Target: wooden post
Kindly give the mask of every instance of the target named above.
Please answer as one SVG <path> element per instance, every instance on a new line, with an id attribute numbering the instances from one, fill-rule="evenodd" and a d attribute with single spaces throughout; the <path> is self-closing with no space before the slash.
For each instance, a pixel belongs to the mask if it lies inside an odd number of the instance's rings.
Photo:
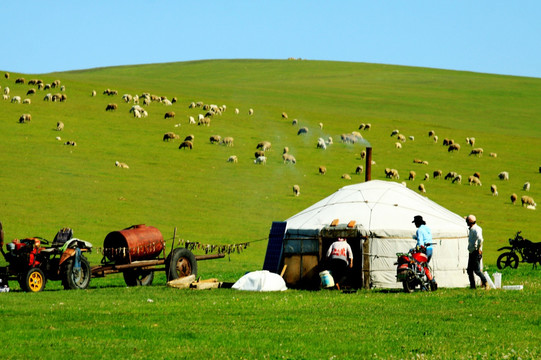
<path id="1" fill-rule="evenodd" d="M 366 150 L 366 162 L 365 181 L 367 182 L 371 180 L 371 175 L 372 155 L 372 147 L 367 147 Z"/>

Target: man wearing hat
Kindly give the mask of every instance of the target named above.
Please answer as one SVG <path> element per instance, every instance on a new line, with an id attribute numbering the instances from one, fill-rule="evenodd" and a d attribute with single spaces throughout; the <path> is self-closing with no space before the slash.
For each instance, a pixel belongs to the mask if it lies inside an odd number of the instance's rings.
<path id="1" fill-rule="evenodd" d="M 333 242 L 329 248 L 326 255 L 329 262 L 329 269 L 331 272 L 334 280 L 336 284 L 343 283 L 346 279 L 348 268 L 353 268 L 353 255 L 351 247 L 347 242 L 345 238 L 338 238 L 337 241 Z"/>
<path id="2" fill-rule="evenodd" d="M 486 277 L 484 275 L 480 270 L 480 264 L 482 257 L 482 245 L 483 243 L 482 228 L 476 224 L 476 217 L 473 215 L 468 215 L 465 219 L 469 228 L 468 245 L 469 256 L 468 261 L 467 272 L 469 279 L 471 290 L 476 288 L 475 280 L 473 275 L 474 273 L 479 276 L 482 282 L 482 287 L 487 290 L 490 289 L 487 283 Z"/>
<path id="3" fill-rule="evenodd" d="M 417 228 L 416 235 L 414 235 L 414 239 L 417 240 L 416 246 L 424 246 L 426 249 L 426 254 L 428 258 L 427 263 L 430 262 L 433 253 L 432 242 L 432 237 L 430 228 L 426 224 L 422 216 L 416 215 L 411 223 L 414 223 Z"/>

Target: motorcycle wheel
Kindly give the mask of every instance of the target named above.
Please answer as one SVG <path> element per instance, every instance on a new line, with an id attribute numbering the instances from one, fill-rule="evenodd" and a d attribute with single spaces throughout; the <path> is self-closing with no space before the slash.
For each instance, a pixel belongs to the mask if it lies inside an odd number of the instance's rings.
<path id="1" fill-rule="evenodd" d="M 511 252 L 507 252 L 500 255 L 497 260 L 497 265 L 498 269 L 503 269 L 507 267 L 510 267 L 515 269 L 517 268 L 519 263 L 519 259 L 517 255 L 515 253 Z"/>
<path id="2" fill-rule="evenodd" d="M 432 291 L 436 291 L 438 288 L 437 282 L 435 280 L 431 280 L 433 281 L 430 281 L 430 290 Z"/>
<path id="3" fill-rule="evenodd" d="M 152 284 L 154 277 L 154 271 L 148 270 L 138 269 L 133 270 L 126 270 L 123 272 L 124 280 L 127 286 L 149 286 Z"/>
<path id="4" fill-rule="evenodd" d="M 412 281 L 408 281 L 406 280 L 402 282 L 403 284 L 403 288 L 404 292 L 408 293 L 412 293 L 413 292 L 415 288 L 415 283 Z"/>
<path id="5" fill-rule="evenodd" d="M 80 256 L 80 269 L 74 268 L 75 262 L 74 257 L 67 259 L 63 266 L 62 278 L 62 282 L 64 289 L 68 290 L 73 289 L 86 289 L 90 283 L 91 275 L 91 271 L 89 262 L 84 256 Z"/>

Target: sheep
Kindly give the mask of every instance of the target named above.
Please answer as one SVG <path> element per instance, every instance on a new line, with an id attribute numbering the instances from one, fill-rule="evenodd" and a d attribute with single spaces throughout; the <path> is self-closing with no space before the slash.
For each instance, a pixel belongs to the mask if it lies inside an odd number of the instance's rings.
<path id="1" fill-rule="evenodd" d="M 462 176 L 461 175 L 457 175 L 454 179 L 453 177 L 452 183 L 456 183 L 461 184 L 462 178 Z"/>
<path id="2" fill-rule="evenodd" d="M 357 143 L 358 139 L 357 136 L 356 136 L 352 134 L 341 134 L 341 141 L 344 143 L 349 143 L 353 144 Z"/>
<path id="3" fill-rule="evenodd" d="M 97 96 L 97 94 L 96 90 L 92 90 L 91 95 L 93 97 Z"/>
<path id="4" fill-rule="evenodd" d="M 133 112 L 133 116 L 136 118 L 142 118 L 142 116 L 141 111 L 137 110 L 136 108 Z"/>
<path id="5" fill-rule="evenodd" d="M 10 93 L 10 88 L 6 86 L 4 89 L 4 93 L 5 95 L 9 95 Z"/>
<path id="6" fill-rule="evenodd" d="M 420 159 L 415 159 L 414 158 L 413 163 L 420 164 L 424 164 L 424 161 Z"/>
<path id="7" fill-rule="evenodd" d="M 488 155 L 491 157 L 496 158 L 497 157 L 497 153 L 492 152 Z"/>
<path id="8" fill-rule="evenodd" d="M 423 180 L 426 181 L 428 181 L 430 178 L 428 173 L 425 173 Z"/>
<path id="9" fill-rule="evenodd" d="M 430 130 L 428 133 L 428 137 L 432 137 L 435 136 L 435 131 L 434 130 Z"/>
<path id="10" fill-rule="evenodd" d="M 65 94 L 60 94 L 60 98 L 59 101 L 61 102 L 65 102 L 67 99 L 67 95 Z"/>
<path id="11" fill-rule="evenodd" d="M 442 170 L 435 170 L 433 173 L 433 177 L 434 179 L 441 178 L 442 176 Z"/>
<path id="12" fill-rule="evenodd" d="M 3 94 L 2 97 L 3 95 L 3 100 L 7 100 L 11 97 L 8 95 Z"/>
<path id="13" fill-rule="evenodd" d="M 22 114 L 19 119 L 19 123 L 26 123 L 31 121 L 32 119 L 31 114 Z"/>
<path id="14" fill-rule="evenodd" d="M 297 135 L 299 135 L 308 133 L 308 131 L 309 131 L 307 127 L 303 127 L 298 130 Z"/>
<path id="15" fill-rule="evenodd" d="M 397 136 L 397 140 L 399 140 L 401 142 L 406 142 L 406 137 L 402 134 L 398 134 Z"/>
<path id="16" fill-rule="evenodd" d="M 472 149 L 469 155 L 475 155 L 479 157 L 481 157 L 483 154 L 483 149 L 481 148 L 475 148 L 473 149 Z"/>
<path id="17" fill-rule="evenodd" d="M 450 152 L 459 151 L 460 149 L 460 145 L 458 144 L 450 144 L 448 148 L 448 152 Z"/>
<path id="18" fill-rule="evenodd" d="M 365 124 L 364 130 L 367 131 L 369 131 L 371 129 L 371 125 L 372 124 L 369 123 Z"/>
<path id="19" fill-rule="evenodd" d="M 272 146 L 271 142 L 267 141 L 261 141 L 256 145 L 256 149 L 260 149 L 264 151 L 266 151 L 270 150 Z"/>
<path id="20" fill-rule="evenodd" d="M 64 143 L 64 145 L 77 146 L 76 142 L 74 141 L 68 141 Z"/>
<path id="21" fill-rule="evenodd" d="M 289 153 L 289 146 L 288 148 L 287 146 L 283 148 L 283 154 L 285 154 Z"/>
<path id="22" fill-rule="evenodd" d="M 366 150 L 362 150 L 360 154 L 361 159 L 364 160 L 366 156 Z"/>
<path id="23" fill-rule="evenodd" d="M 282 117 L 284 119 L 288 119 L 288 116 L 286 112 L 282 112 L 281 118 Z"/>
<path id="24" fill-rule="evenodd" d="M 28 90 L 26 94 L 27 95 L 34 95 L 36 92 L 37 91 L 33 88 L 32 88 Z"/>
<path id="25" fill-rule="evenodd" d="M 409 140 L 412 141 L 414 141 L 414 137 L 412 134 L 410 137 L 409 135 Z"/>
<path id="26" fill-rule="evenodd" d="M 189 116 L 188 120 L 189 124 L 196 124 L 196 122 L 193 116 Z"/>
<path id="27" fill-rule="evenodd" d="M 19 96 L 13 96 L 12 100 L 11 98 L 11 103 L 20 103 L 21 101 L 21 97 Z"/>
<path id="28" fill-rule="evenodd" d="M 533 198 L 525 195 L 521 197 L 521 202 L 523 207 L 526 206 L 527 208 L 534 209 L 536 208 L 536 204 Z"/>
<path id="29" fill-rule="evenodd" d="M 326 150 L 326 144 L 323 138 L 319 138 L 317 142 L 316 148 L 320 149 Z"/>
<path id="30" fill-rule="evenodd" d="M 507 181 L 509 180 L 509 173 L 507 171 L 503 171 L 498 174 L 498 177 L 500 180 Z"/>
<path id="31" fill-rule="evenodd" d="M 209 126 L 210 126 L 211 119 L 208 117 L 204 117 L 198 121 L 198 125 Z"/>
<path id="32" fill-rule="evenodd" d="M 349 174 L 345 173 L 343 174 L 342 174 L 341 178 L 345 180 L 351 180 L 351 176 Z"/>
<path id="33" fill-rule="evenodd" d="M 189 134 L 191 135 L 187 135 L 184 140 L 185 141 L 189 141 L 193 142 L 195 137 L 193 134 Z"/>
<path id="34" fill-rule="evenodd" d="M 323 129 L 323 124 L 321 121 L 319 124 L 320 129 Z"/>
<path id="35" fill-rule="evenodd" d="M 358 165 L 356 168 L 355 173 L 358 175 L 362 174 L 364 170 L 363 166 L 362 165 Z"/>
<path id="36" fill-rule="evenodd" d="M 170 100 L 166 99 L 164 99 L 163 102 L 164 105 L 167 106 L 172 106 L 172 102 Z"/>
<path id="37" fill-rule="evenodd" d="M 181 138 L 180 137 L 179 135 L 174 133 L 175 132 L 166 132 L 163 136 L 163 141 L 169 141 L 177 139 Z"/>
<path id="38" fill-rule="evenodd" d="M 251 107 L 248 112 L 249 115 L 253 115 L 254 113 L 254 111 Z"/>
<path id="39" fill-rule="evenodd" d="M 298 120 L 297 119 L 293 119 L 292 124 L 292 126 L 294 126 L 298 125 Z"/>
<path id="40" fill-rule="evenodd" d="M 59 121 L 57 122 L 56 131 L 62 131 L 64 128 L 64 123 L 61 121 Z"/>
<path id="41" fill-rule="evenodd" d="M 25 78 L 17 78 L 15 81 L 16 84 L 25 84 L 26 81 Z"/>
<path id="42" fill-rule="evenodd" d="M 223 145 L 231 147 L 234 146 L 234 138 L 232 137 L 225 137 L 224 139 L 223 137 L 222 143 Z"/>
<path id="43" fill-rule="evenodd" d="M 365 128 L 365 124 L 363 123 L 361 123 L 358 129 L 361 130 L 363 130 Z"/>
<path id="44" fill-rule="evenodd" d="M 254 160 L 254 164 L 258 164 L 265 165 L 266 163 L 267 157 L 265 156 L 260 156 Z"/>
<path id="45" fill-rule="evenodd" d="M 494 184 L 492 184 L 490 189 L 493 196 L 498 196 L 497 186 Z M 515 200 L 516 202 L 516 199 Z"/>
<path id="46" fill-rule="evenodd" d="M 233 155 L 229 156 L 229 157 L 227 161 L 233 163 L 238 163 L 238 159 L 236 155 Z"/>
<path id="47" fill-rule="evenodd" d="M 128 94 L 124 94 L 122 97 L 122 101 L 123 99 L 125 103 L 129 103 L 133 98 L 132 95 Z"/>
<path id="48" fill-rule="evenodd" d="M 470 176 L 469 175 L 468 180 L 470 187 L 471 185 L 482 186 L 480 179 L 474 176 Z"/>
<path id="49" fill-rule="evenodd" d="M 438 141 L 438 136 L 434 136 L 433 141 L 434 139 L 434 143 L 437 143 Z"/>
<path id="50" fill-rule="evenodd" d="M 287 153 L 282 155 L 283 161 L 285 163 L 289 163 L 296 164 L 296 160 L 294 156 L 290 154 Z"/>
<path id="51" fill-rule="evenodd" d="M 517 198 L 517 194 L 513 193 L 510 197 L 512 204 L 515 205 Z"/>
<path id="52" fill-rule="evenodd" d="M 51 93 L 47 93 L 43 99 L 43 101 L 52 101 L 52 95 Z"/>
<path id="53" fill-rule="evenodd" d="M 54 80 L 51 85 L 52 85 L 53 88 L 58 87 L 60 87 L 61 81 L 59 80 Z M 118 93 L 117 94 L 116 90 L 114 90 L 115 93 L 113 94 L 117 95 Z"/>
<path id="54" fill-rule="evenodd" d="M 409 174 L 408 180 L 414 181 L 415 180 L 416 172 L 414 171 L 410 171 Z"/>
<path id="55" fill-rule="evenodd" d="M 234 112 L 237 116 L 240 112 L 241 111 L 237 108 L 235 108 Z"/>
<path id="56" fill-rule="evenodd" d="M 299 196 L 300 194 L 300 186 L 296 184 L 294 185 L 293 186 L 293 190 L 294 196 Z"/>
<path id="57" fill-rule="evenodd" d="M 475 143 L 475 140 L 477 140 L 473 137 L 468 137 L 470 138 L 466 138 L 466 143 L 473 147 Z"/>
<path id="58" fill-rule="evenodd" d="M 399 174 L 397 170 L 395 169 L 386 168 L 384 171 L 387 178 L 390 178 L 399 179 Z"/>
<path id="59" fill-rule="evenodd" d="M 426 193 L 426 190 L 424 184 L 421 183 L 418 187 L 418 190 L 422 193 Z"/>
<path id="60" fill-rule="evenodd" d="M 214 135 L 210 136 L 210 140 L 209 138 L 211 144 L 220 143 L 222 139 L 220 135 Z"/>
<path id="61" fill-rule="evenodd" d="M 324 175 L 326 174 L 327 170 L 325 166 L 319 166 L 319 174 Z"/>
<path id="62" fill-rule="evenodd" d="M 178 99 L 177 97 L 173 97 L 171 101 L 171 103 L 175 103 L 179 100 Z M 224 107 L 225 109 L 225 104 Z"/>
<path id="63" fill-rule="evenodd" d="M 31 104 L 31 99 L 25 98 L 22 103 L 25 104 Z"/>
<path id="64" fill-rule="evenodd" d="M 180 144 L 179 149 L 185 149 L 187 148 L 191 150 L 193 149 L 193 145 L 192 141 L 186 140 Z"/>
<path id="65" fill-rule="evenodd" d="M 458 176 L 458 174 L 456 172 L 452 171 L 451 172 L 447 172 L 449 173 L 444 177 L 445 180 L 452 179 L 452 180 Z"/>
<path id="66" fill-rule="evenodd" d="M 117 104 L 113 103 L 109 103 L 106 107 L 105 111 L 113 111 L 117 110 L 118 106 Z"/>
<path id="67" fill-rule="evenodd" d="M 135 104 L 139 104 L 139 97 L 137 94 L 133 96 L 133 103 Z"/>
<path id="68" fill-rule="evenodd" d="M 173 118 L 174 118 L 176 114 L 175 113 L 174 111 L 169 111 L 171 112 L 166 112 L 164 115 L 164 119 Z"/>
<path id="69" fill-rule="evenodd" d="M 9 72 L 6 72 L 4 75 L 5 78 L 8 79 L 9 79 L 10 75 Z"/>
<path id="70" fill-rule="evenodd" d="M 125 163 L 117 161 L 115 161 L 115 166 L 118 167 L 122 168 L 129 169 L 129 166 Z"/>
<path id="71" fill-rule="evenodd" d="M 395 144 L 395 148 L 397 149 L 401 149 L 402 148 L 402 144 L 400 142 L 396 142 Z"/>
<path id="72" fill-rule="evenodd" d="M 392 131 L 390 136 L 393 137 L 394 135 L 398 135 L 399 134 L 399 130 L 397 129 Z"/>
<path id="73" fill-rule="evenodd" d="M 333 144 L 333 140 L 332 136 L 329 136 L 327 140 L 327 144 L 329 145 Z"/>
<path id="74" fill-rule="evenodd" d="M 254 154 L 254 156 L 256 159 L 261 156 L 265 156 L 265 152 L 261 150 L 257 150 Z"/>
<path id="75" fill-rule="evenodd" d="M 481 175 L 480 172 L 474 172 L 473 176 L 474 176 L 480 179 Z"/>
<path id="76" fill-rule="evenodd" d="M 524 183 L 523 188 L 524 191 L 529 191 L 530 189 L 530 184 L 531 183 L 528 182 Z"/>

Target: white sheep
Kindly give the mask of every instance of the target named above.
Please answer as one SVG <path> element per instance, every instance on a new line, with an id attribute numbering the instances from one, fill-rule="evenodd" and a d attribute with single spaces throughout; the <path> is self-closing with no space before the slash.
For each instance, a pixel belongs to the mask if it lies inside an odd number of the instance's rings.
<path id="1" fill-rule="evenodd" d="M 237 163 L 238 161 L 238 159 L 236 155 L 232 155 L 228 158 L 228 162 Z"/>
<path id="2" fill-rule="evenodd" d="M 319 138 L 317 144 L 317 148 L 320 149 L 326 150 L 326 144 L 323 138 Z"/>
<path id="3" fill-rule="evenodd" d="M 402 144 L 400 142 L 396 142 L 395 144 L 395 148 L 397 149 L 401 149 L 402 148 Z"/>
<path id="4" fill-rule="evenodd" d="M 284 164 L 285 163 L 289 163 L 296 164 L 296 160 L 294 156 L 290 154 L 286 153 L 282 155 Z"/>
<path id="5" fill-rule="evenodd" d="M 193 116 L 189 116 L 189 124 L 196 124 L 196 122 Z"/>
<path id="6" fill-rule="evenodd" d="M 11 103 L 20 103 L 21 101 L 21 97 L 19 96 L 15 96 L 11 99 Z"/>
<path id="7" fill-rule="evenodd" d="M 300 194 L 300 186 L 296 184 L 294 185 L 293 186 L 293 190 L 294 196 L 299 196 Z"/>
<path id="8" fill-rule="evenodd" d="M 534 209 L 536 208 L 536 204 L 533 198 L 525 195 L 521 197 L 522 206 L 524 207 L 525 206 L 530 209 Z"/>
<path id="9" fill-rule="evenodd" d="M 254 111 L 251 107 L 248 112 L 249 115 L 253 115 L 254 113 Z"/>
<path id="10" fill-rule="evenodd" d="M 509 173 L 505 171 L 504 172 L 500 172 L 498 175 L 499 179 L 502 180 L 508 181 L 509 179 Z"/>
<path id="11" fill-rule="evenodd" d="M 390 136 L 393 137 L 391 136 L 398 135 L 399 134 L 399 130 L 397 129 L 395 130 L 393 130 Z"/>
<path id="12" fill-rule="evenodd" d="M 498 196 L 497 186 L 494 184 L 492 184 L 491 187 L 491 192 L 493 196 Z M 516 199 L 515 200 L 516 202 Z"/>
<path id="13" fill-rule="evenodd" d="M 241 111 L 237 108 L 235 108 L 234 113 L 238 115 L 240 112 Z"/>
<path id="14" fill-rule="evenodd" d="M 526 182 L 525 184 L 524 182 L 523 189 L 525 191 L 529 191 L 530 189 L 530 182 Z"/>
<path id="15" fill-rule="evenodd" d="M 64 128 L 64 123 L 61 121 L 59 121 L 57 122 L 56 131 L 62 131 Z"/>
<path id="16" fill-rule="evenodd" d="M 254 161 L 254 164 L 261 164 L 265 165 L 267 160 L 267 157 L 265 156 L 261 156 L 257 157 Z"/>
<path id="17" fill-rule="evenodd" d="M 421 183 L 418 187 L 418 190 L 422 193 L 426 193 L 426 190 L 424 184 Z"/>
<path id="18" fill-rule="evenodd" d="M 123 162 L 116 161 L 115 164 L 116 167 L 125 168 L 125 169 L 129 169 L 129 166 L 125 163 L 121 163 Z"/>
<path id="19" fill-rule="evenodd" d="M 9 95 L 10 93 L 10 88 L 6 86 L 4 89 L 4 93 L 5 95 Z"/>

